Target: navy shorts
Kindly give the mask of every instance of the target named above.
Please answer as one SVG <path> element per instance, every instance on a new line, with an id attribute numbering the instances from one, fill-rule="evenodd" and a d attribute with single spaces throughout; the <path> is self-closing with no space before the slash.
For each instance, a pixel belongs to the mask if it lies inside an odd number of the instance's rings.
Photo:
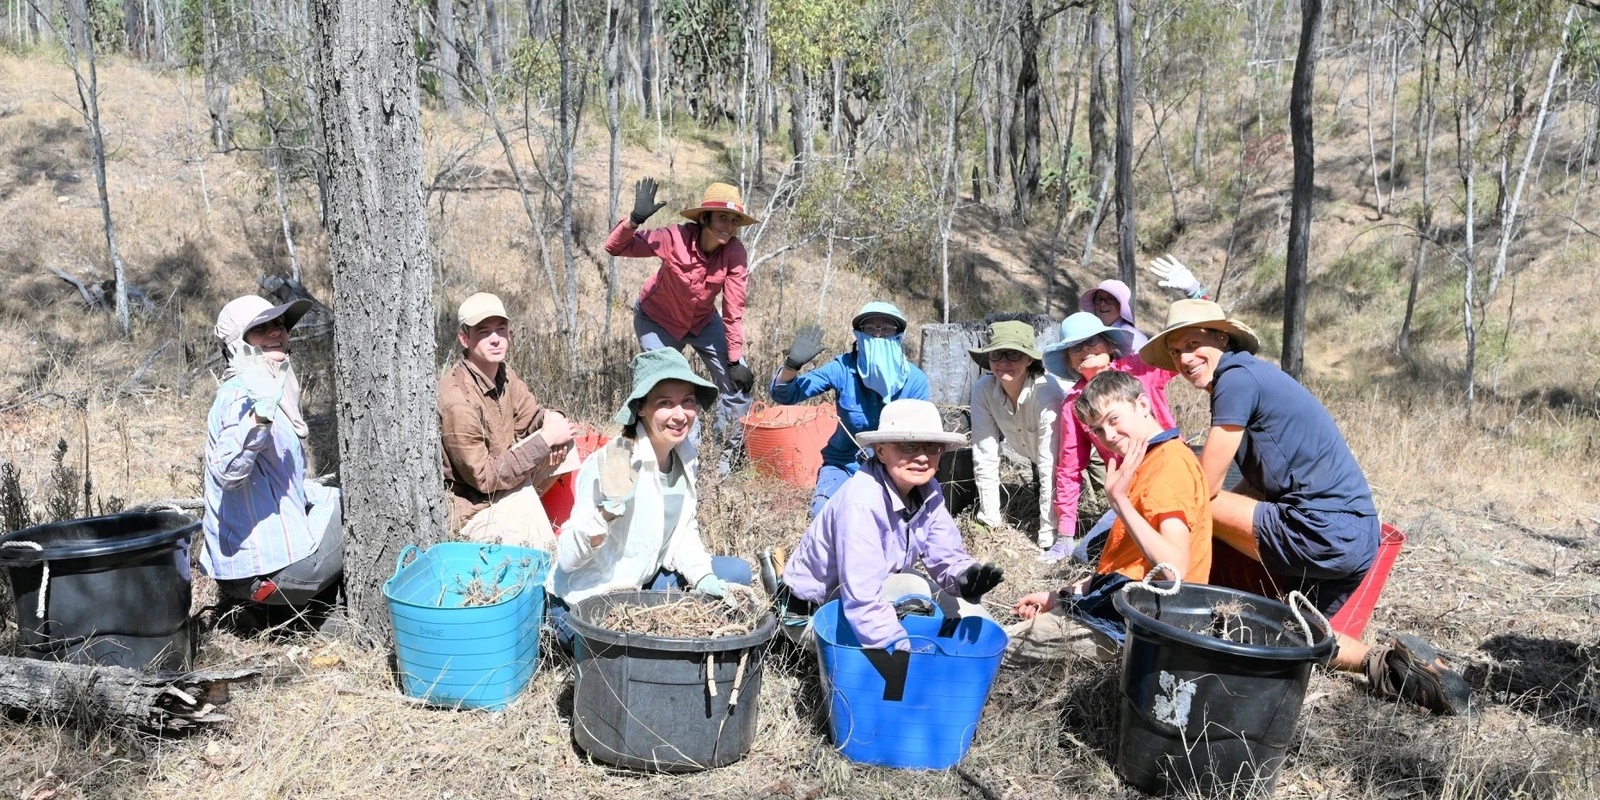
<path id="1" fill-rule="evenodd" d="M 1374 515 L 1323 511 L 1261 501 L 1254 511 L 1253 523 L 1262 565 L 1279 580 L 1283 591 L 1299 590 L 1325 614 L 1333 614 L 1356 589 L 1376 560 L 1380 537 L 1380 520 Z"/>

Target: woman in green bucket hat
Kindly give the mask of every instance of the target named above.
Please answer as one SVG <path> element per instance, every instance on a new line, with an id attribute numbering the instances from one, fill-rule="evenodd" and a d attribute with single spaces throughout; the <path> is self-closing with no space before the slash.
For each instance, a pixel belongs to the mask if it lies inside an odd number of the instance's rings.
<path id="1" fill-rule="evenodd" d="M 1021 321 L 1003 321 L 990 324 L 987 346 L 968 349 L 983 375 L 974 383 L 970 398 L 974 467 L 980 502 L 978 520 L 989 527 L 1004 524 L 999 488 L 1000 445 L 1003 441 L 1035 466 L 1039 479 L 1038 526 L 1036 541 L 1041 548 L 1049 548 L 1056 538 L 1055 477 L 1054 463 L 1060 446 L 1059 417 L 1065 397 L 1056 378 L 1045 373 L 1032 325 Z"/>
<path id="2" fill-rule="evenodd" d="M 585 461 L 578 474 L 574 509 L 558 543 L 552 579 L 550 612 L 559 643 L 570 650 L 573 634 L 565 621 L 569 607 L 588 597 L 613 591 L 689 589 L 724 598 L 733 587 L 750 586 L 754 572 L 744 559 L 708 555 L 700 535 L 696 514 L 697 454 L 690 434 L 700 410 L 714 407 L 718 394 L 714 385 L 694 374 L 680 351 L 660 348 L 638 354 L 633 361 L 633 389 L 613 419 L 622 425 L 622 435 Z"/>

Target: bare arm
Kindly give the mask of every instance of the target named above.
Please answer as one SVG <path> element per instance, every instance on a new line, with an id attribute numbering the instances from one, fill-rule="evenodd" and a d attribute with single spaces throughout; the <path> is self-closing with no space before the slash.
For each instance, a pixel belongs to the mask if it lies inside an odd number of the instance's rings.
<path id="1" fill-rule="evenodd" d="M 1211 427 L 1200 456 L 1200 463 L 1211 497 L 1215 498 L 1226 487 L 1222 485 L 1225 479 L 1228 466 L 1237 452 L 1244 436 L 1244 427 L 1236 425 L 1221 425 Z"/>

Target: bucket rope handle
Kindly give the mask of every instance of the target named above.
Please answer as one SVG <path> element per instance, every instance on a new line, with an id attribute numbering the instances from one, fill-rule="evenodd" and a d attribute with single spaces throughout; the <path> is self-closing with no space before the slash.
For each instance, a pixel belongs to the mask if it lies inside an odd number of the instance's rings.
<path id="1" fill-rule="evenodd" d="M 1150 569 L 1139 582 L 1127 584 L 1122 591 L 1130 591 L 1134 588 L 1138 588 L 1160 596 L 1171 596 L 1177 594 L 1182 586 L 1182 577 L 1180 572 L 1170 564 L 1165 562 L 1160 562 Z M 1174 586 L 1168 588 L 1157 587 L 1151 581 L 1154 575 L 1162 570 L 1172 576 Z"/>
<path id="2" fill-rule="evenodd" d="M 1301 613 L 1300 606 L 1304 607 L 1311 612 L 1315 620 L 1321 622 L 1323 630 L 1327 631 L 1327 636 L 1332 637 L 1336 635 L 1327 617 L 1303 594 L 1297 590 L 1289 592 L 1288 605 L 1297 622 L 1305 633 L 1308 644 L 1313 644 L 1311 634 L 1312 630 Z"/>
<path id="3" fill-rule="evenodd" d="M 38 597 L 36 611 L 36 617 L 39 621 L 44 622 L 46 610 L 46 596 L 50 575 L 48 561 L 41 558 L 42 573 L 38 591 Z M 43 552 L 44 548 L 38 543 L 30 541 L 9 541 L 0 546 L 11 548 L 28 549 Z"/>

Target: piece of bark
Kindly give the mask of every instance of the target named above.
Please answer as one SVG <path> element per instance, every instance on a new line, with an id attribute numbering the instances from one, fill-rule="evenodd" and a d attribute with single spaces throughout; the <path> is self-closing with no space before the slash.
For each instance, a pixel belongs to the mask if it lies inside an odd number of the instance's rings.
<path id="1" fill-rule="evenodd" d="M 215 709 L 228 701 L 228 684 L 258 676 L 259 670 L 247 668 L 196 672 L 179 675 L 148 674 L 117 667 L 94 666 L 21 658 L 0 657 L 0 706 L 31 712 L 49 718 L 99 725 L 112 724 L 154 733 L 174 733 L 193 727 L 230 721 Z"/>

